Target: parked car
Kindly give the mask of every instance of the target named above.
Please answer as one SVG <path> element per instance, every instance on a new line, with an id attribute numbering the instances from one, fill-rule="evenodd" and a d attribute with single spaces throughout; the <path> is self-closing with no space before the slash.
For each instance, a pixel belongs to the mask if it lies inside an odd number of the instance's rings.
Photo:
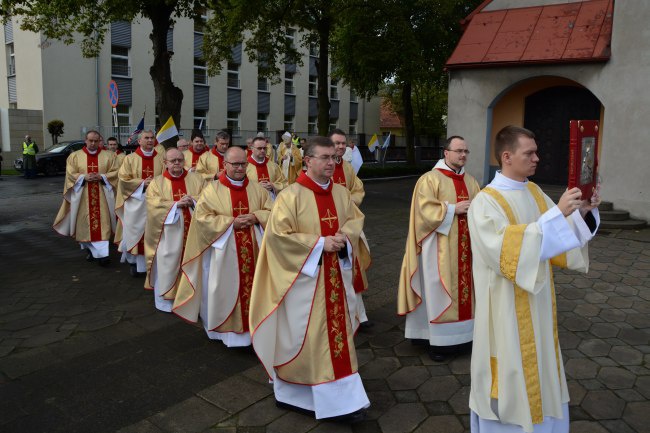
<path id="1" fill-rule="evenodd" d="M 65 171 L 66 167 L 66 159 L 73 151 L 80 150 L 84 145 L 84 140 L 75 140 L 73 141 L 67 141 L 59 143 L 37 154 L 36 157 L 37 172 L 45 174 L 47 176 L 52 176 Z M 14 160 L 14 165 L 15 169 L 21 172 L 23 171 L 23 161 L 22 156 Z"/>

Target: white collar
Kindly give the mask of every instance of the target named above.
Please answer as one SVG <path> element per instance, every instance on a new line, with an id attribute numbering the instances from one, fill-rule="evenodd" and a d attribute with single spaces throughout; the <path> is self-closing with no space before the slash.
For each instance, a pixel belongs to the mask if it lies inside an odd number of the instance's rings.
<path id="1" fill-rule="evenodd" d="M 252 159 L 257 162 L 261 164 L 262 163 L 266 160 L 265 159 L 264 157 L 261 161 L 256 158 L 252 155 L 251 154 Z"/>
<path id="2" fill-rule="evenodd" d="M 167 170 L 170 176 L 171 176 L 175 178 L 179 178 L 183 175 L 184 171 L 180 172 L 182 173 L 178 175 L 177 176 L 172 173 L 171 171 Z"/>
<path id="3" fill-rule="evenodd" d="M 524 190 L 527 186 L 528 181 L 527 179 L 523 182 L 517 181 L 506 176 L 501 173 L 501 171 L 497 171 L 493 180 L 488 186 L 492 187 L 499 190 Z"/>
<path id="4" fill-rule="evenodd" d="M 98 153 L 98 149 L 97 149 L 93 151 L 89 150 L 91 149 L 86 148 L 86 150 L 89 154 L 94 155 Z"/>
<path id="5" fill-rule="evenodd" d="M 148 157 L 152 156 L 154 151 L 156 150 L 154 149 L 153 149 L 150 151 L 149 152 L 145 151 L 141 148 L 141 152 L 144 153 L 142 154 Z"/>
<path id="6" fill-rule="evenodd" d="M 450 171 L 457 174 L 464 174 L 464 167 L 461 167 L 461 169 L 458 173 L 447 165 L 444 159 L 440 159 L 433 168 L 437 169 L 441 169 L 445 170 Z"/>
<path id="7" fill-rule="evenodd" d="M 322 184 L 314 180 L 314 184 L 315 183 L 323 189 L 325 190 L 326 189 L 329 187 L 331 180 L 329 180 L 324 184 Z"/>
<path id="8" fill-rule="evenodd" d="M 231 182 L 232 185 L 237 186 L 243 186 L 244 182 L 244 179 L 243 179 L 240 181 L 234 180 L 228 176 L 226 174 L 227 179 Z"/>

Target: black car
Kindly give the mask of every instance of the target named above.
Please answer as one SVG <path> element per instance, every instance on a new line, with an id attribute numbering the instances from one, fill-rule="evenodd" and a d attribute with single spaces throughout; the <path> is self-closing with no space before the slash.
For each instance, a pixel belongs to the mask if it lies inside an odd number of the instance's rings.
<path id="1" fill-rule="evenodd" d="M 37 173 L 43 173 L 47 176 L 52 176 L 57 174 L 66 170 L 66 158 L 73 152 L 79 150 L 84 146 L 84 140 L 76 140 L 72 141 L 67 141 L 59 143 L 43 151 L 36 154 Z M 14 161 L 14 167 L 19 171 L 23 172 L 23 160 L 21 156 Z"/>

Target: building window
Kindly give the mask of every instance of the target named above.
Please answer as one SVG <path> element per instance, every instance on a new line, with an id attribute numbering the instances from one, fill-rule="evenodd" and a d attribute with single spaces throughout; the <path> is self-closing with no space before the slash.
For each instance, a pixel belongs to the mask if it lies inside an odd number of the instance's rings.
<path id="1" fill-rule="evenodd" d="M 258 77 L 258 90 L 260 91 L 264 91 L 268 92 L 269 90 L 269 82 L 267 78 Z"/>
<path id="2" fill-rule="evenodd" d="M 358 98 L 356 94 L 353 90 L 350 90 L 350 102 L 358 102 Z"/>
<path id="3" fill-rule="evenodd" d="M 117 105 L 116 107 L 118 127 L 112 134 L 116 136 L 120 142 L 125 143 L 128 139 L 132 130 L 130 111 L 131 113 L 131 107 L 128 105 Z"/>
<path id="4" fill-rule="evenodd" d="M 317 117 L 315 116 L 312 116 L 308 117 L 308 134 L 312 135 L 316 135 L 317 133 Z"/>
<path id="5" fill-rule="evenodd" d="M 16 75 L 15 60 L 14 44 L 10 42 L 7 46 L 7 48 L 9 53 L 8 72 L 8 76 L 12 76 Z"/>
<path id="6" fill-rule="evenodd" d="M 330 92 L 330 99 L 337 100 L 339 99 L 338 88 L 338 80 L 334 79 L 331 79 Z"/>
<path id="7" fill-rule="evenodd" d="M 111 72 L 112 76 L 130 77 L 131 75 L 129 61 L 129 48 L 113 45 L 111 47 Z"/>
<path id="8" fill-rule="evenodd" d="M 267 133 L 268 131 L 268 117 L 269 115 L 265 113 L 258 113 L 257 124 L 257 131 Z"/>
<path id="9" fill-rule="evenodd" d="M 207 129 L 207 114 L 208 114 L 207 110 L 199 110 L 195 109 L 194 111 L 194 115 L 193 119 L 194 129 L 198 129 L 202 131 L 208 130 Z"/>
<path id="10" fill-rule="evenodd" d="M 240 88 L 239 75 L 239 70 L 240 66 L 237 64 L 229 62 L 227 66 L 227 87 L 232 88 Z"/>
<path id="11" fill-rule="evenodd" d="M 227 128 L 231 131 L 233 136 L 240 136 L 240 112 L 236 111 L 227 111 Z"/>
<path id="12" fill-rule="evenodd" d="M 334 118 L 330 118 L 329 125 L 329 129 L 330 131 L 334 129 L 338 128 L 337 122 L 338 124 L 338 119 Z"/>
<path id="13" fill-rule="evenodd" d="M 286 37 L 289 42 L 289 43 L 292 48 L 295 48 L 295 39 L 296 33 L 295 29 L 288 28 L 286 32 Z"/>
<path id="14" fill-rule="evenodd" d="M 319 55 L 319 51 L 318 44 L 314 43 L 311 43 L 309 46 L 309 55 L 314 57 L 318 57 Z"/>
<path id="15" fill-rule="evenodd" d="M 295 94 L 294 81 L 294 79 L 295 73 L 287 71 L 285 71 L 285 94 L 289 94 L 291 95 Z"/>
<path id="16" fill-rule="evenodd" d="M 202 58 L 194 58 L 194 84 L 207 85 L 208 81 L 207 68 L 205 62 Z"/>
<path id="17" fill-rule="evenodd" d="M 309 96 L 317 97 L 317 76 L 310 75 L 309 78 Z"/>
<path id="18" fill-rule="evenodd" d="M 284 118 L 284 130 L 287 131 L 293 131 L 294 129 L 294 116 L 292 115 L 285 115 Z"/>
<path id="19" fill-rule="evenodd" d="M 196 15 L 194 19 L 194 32 L 197 33 L 203 34 L 204 32 L 206 23 L 208 18 L 207 16 L 207 12 L 206 8 L 199 8 L 196 13 Z"/>
<path id="20" fill-rule="evenodd" d="M 357 120 L 355 119 L 350 119 L 349 124 L 349 135 L 357 135 Z"/>

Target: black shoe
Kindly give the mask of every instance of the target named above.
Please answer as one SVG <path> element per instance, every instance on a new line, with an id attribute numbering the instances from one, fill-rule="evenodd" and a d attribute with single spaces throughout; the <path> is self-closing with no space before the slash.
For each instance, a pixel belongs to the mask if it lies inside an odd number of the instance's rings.
<path id="1" fill-rule="evenodd" d="M 104 257 L 99 259 L 99 265 L 102 267 L 107 267 L 110 263 L 110 258 L 108 257 Z"/>
<path id="2" fill-rule="evenodd" d="M 429 346 L 429 341 L 425 339 L 410 339 L 411 344 L 414 346 Z"/>
<path id="3" fill-rule="evenodd" d="M 359 409 L 359 410 L 352 412 L 348 414 L 328 418 L 324 418 L 323 421 L 342 423 L 351 424 L 357 423 L 363 421 L 366 417 L 366 409 Z"/>
<path id="4" fill-rule="evenodd" d="M 442 362 L 446 361 L 448 357 L 447 355 L 434 350 L 435 349 L 431 348 L 429 350 L 429 355 L 432 360 L 436 362 Z"/>
<path id="5" fill-rule="evenodd" d="M 137 267 L 138 266 L 134 264 L 130 264 L 129 267 L 129 273 L 132 277 L 137 278 L 138 276 Z"/>
<path id="6" fill-rule="evenodd" d="M 374 327 L 374 323 L 372 321 L 368 320 L 364 322 L 361 322 L 359 326 L 360 326 L 361 330 L 367 330 L 373 327 Z"/>
<path id="7" fill-rule="evenodd" d="M 276 407 L 287 410 L 293 411 L 310 417 L 315 418 L 315 412 L 310 410 L 304 409 L 287 403 L 281 402 L 276 400 Z"/>
<path id="8" fill-rule="evenodd" d="M 91 252 L 89 251 L 86 256 L 86 261 L 91 262 L 95 261 L 95 259 Z"/>

